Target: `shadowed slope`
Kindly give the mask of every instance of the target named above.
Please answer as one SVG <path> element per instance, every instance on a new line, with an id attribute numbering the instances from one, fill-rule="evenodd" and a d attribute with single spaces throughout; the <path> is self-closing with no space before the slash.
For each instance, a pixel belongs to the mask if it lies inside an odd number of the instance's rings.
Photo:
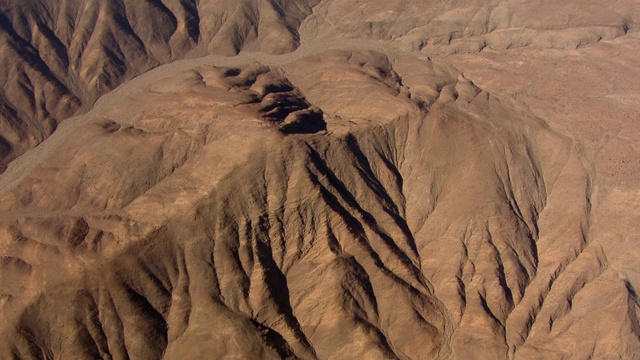
<path id="1" fill-rule="evenodd" d="M 2 168 L 26 150 L 35 146 L 49 136 L 60 122 L 82 109 L 88 110 L 97 98 L 129 79 L 159 65 L 183 58 L 213 54 L 233 55 L 244 49 L 269 53 L 291 52 L 300 44 L 296 28 L 310 12 L 313 2 L 241 1 L 137 1 L 123 0 L 104 2 L 76 0 L 52 1 L 5 1 L 0 4 L 0 40 L 4 45 L 1 50 L 0 95 L 0 135 L 3 144 L 0 163 Z"/>
<path id="2" fill-rule="evenodd" d="M 3 281 L 2 356 L 39 357 L 219 358 L 229 356 L 264 358 L 486 358 L 561 356 L 577 344 L 592 349 L 588 355 L 629 354 L 637 350 L 634 288 L 609 270 L 603 250 L 584 236 L 591 217 L 591 179 L 572 140 L 559 134 L 516 102 L 489 94 L 454 68 L 414 56 L 332 50 L 276 67 L 253 64 L 230 68 L 202 65 L 134 90 L 132 98 L 91 116 L 11 190 L 2 195 L 2 270 L 16 275 Z M 309 133 L 291 132 L 280 126 L 283 118 L 312 107 L 321 109 L 326 128 Z M 575 338 L 586 321 L 617 324 L 600 330 L 597 337 L 614 338 L 627 333 L 620 348 L 600 347 L 598 338 Z M 607 307 L 587 318 L 579 314 L 595 305 Z M 593 292 L 604 285 L 607 293 Z"/>

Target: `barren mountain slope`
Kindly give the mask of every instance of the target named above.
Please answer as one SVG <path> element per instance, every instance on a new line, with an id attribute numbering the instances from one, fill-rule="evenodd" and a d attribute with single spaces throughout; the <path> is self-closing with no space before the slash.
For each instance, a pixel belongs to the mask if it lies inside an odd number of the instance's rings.
<path id="1" fill-rule="evenodd" d="M 283 1 L 168 0 L 139 1 L 123 0 L 103 2 L 80 0 L 49 1 L 45 0 L 10 1 L 0 1 L 0 32 L 2 68 L 0 75 L 0 168 L 48 137 L 60 122 L 77 112 L 89 109 L 96 98 L 127 80 L 154 67 L 182 58 L 216 54 L 235 54 L 243 50 L 281 54 L 291 51 L 299 45 L 300 38 L 322 40 L 341 38 L 360 38 L 390 41 L 398 49 L 451 53 L 523 47 L 548 48 L 574 48 L 623 35 L 637 26 L 640 5 L 632 1 L 618 1 L 603 8 L 599 2 L 591 0 L 560 2 L 487 1 L 470 3 L 429 1 L 357 2 L 346 0 L 317 1 L 313 0 Z"/>
<path id="2" fill-rule="evenodd" d="M 170 0 L 136 1 L 132 0 L 100 1 L 71 0 L 55 1 L 30 0 L 18 1 L 0 1 L 0 37 L 1 47 L 0 96 L 0 168 L 50 135 L 59 122 L 72 115 L 82 108 L 89 109 L 96 98 L 127 80 L 154 67 L 177 59 L 208 54 L 237 54 L 242 48 L 272 53 L 283 53 L 295 49 L 299 42 L 296 28 L 310 12 L 314 1 L 218 1 Z"/>
<path id="3" fill-rule="evenodd" d="M 605 7 L 599 2 L 590 0 L 560 1 L 516 1 L 504 0 L 462 1 L 404 0 L 389 2 L 365 2 L 354 0 L 330 0 L 320 2 L 307 22 L 308 26 L 302 33 L 314 38 L 323 39 L 340 37 L 349 38 L 366 38 L 387 41 L 402 49 L 453 52 L 477 52 L 483 49 L 508 49 L 521 47 L 548 48 L 573 48 L 622 36 L 637 26 L 640 6 L 634 1 L 616 1 Z"/>
<path id="4" fill-rule="evenodd" d="M 606 359 L 635 357 L 640 353 L 637 287 L 640 182 L 637 112 L 640 108 L 639 76 L 640 38 L 632 28 L 637 15 L 633 2 L 618 2 L 602 14 L 575 12 L 572 4 L 526 2 L 474 5 L 468 9 L 463 3 L 400 3 L 406 10 L 392 22 L 383 17 L 395 13 L 382 4 L 322 1 L 301 25 L 311 6 L 288 1 L 278 16 L 292 36 L 291 47 L 277 50 L 272 39 L 243 41 L 245 51 L 238 56 L 196 56 L 222 50 L 201 38 L 217 39 L 213 28 L 200 22 L 200 40 L 188 46 L 181 55 L 193 58 L 152 69 L 99 99 L 86 114 L 64 121 L 44 143 L 21 156 L 0 176 L 0 358 Z M 205 14 L 239 5 L 201 2 L 196 6 L 201 20 Z M 572 42 L 597 28 L 613 28 L 611 35 L 578 44 Z M 473 25 L 510 14 L 507 24 L 466 32 Z M 3 15 L 28 10 L 43 14 L 41 1 L 4 9 Z M 127 67 L 117 84 L 135 73 L 178 57 L 177 54 L 142 67 Z M 502 39 L 511 46 L 468 46 L 478 40 Z M 144 2 L 136 6 L 176 9 L 167 2 Z M 165 45 L 176 51 L 172 41 L 180 32 L 177 24 Z M 16 111 L 5 108 L 16 124 L 22 122 Z M 447 42 L 428 40 L 450 31 Z M 73 76 L 58 76 L 62 85 L 72 81 Z M 254 1 L 241 6 L 246 16 Z M 234 38 L 223 34 L 214 43 Z"/>

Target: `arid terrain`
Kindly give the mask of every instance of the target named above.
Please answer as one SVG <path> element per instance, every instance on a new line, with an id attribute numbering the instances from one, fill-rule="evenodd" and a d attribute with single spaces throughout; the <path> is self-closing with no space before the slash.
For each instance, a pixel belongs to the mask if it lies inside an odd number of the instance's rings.
<path id="1" fill-rule="evenodd" d="M 0 0 L 0 359 L 640 359 L 640 61 L 640 3 L 636 1 L 555 0 L 465 1 L 409 0 L 387 1 L 327 0 Z"/>

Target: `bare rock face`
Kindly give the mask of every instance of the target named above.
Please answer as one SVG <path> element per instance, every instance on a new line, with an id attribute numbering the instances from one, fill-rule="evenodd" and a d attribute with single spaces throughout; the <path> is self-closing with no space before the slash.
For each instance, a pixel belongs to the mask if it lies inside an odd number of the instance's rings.
<path id="1" fill-rule="evenodd" d="M 3 66 L 2 147 L 9 166 L 0 176 L 0 359 L 199 359 L 203 358 L 402 359 L 577 359 L 636 358 L 640 353 L 638 249 L 640 178 L 637 113 L 640 108 L 640 37 L 633 29 L 640 15 L 634 2 L 618 2 L 601 12 L 594 2 L 435 3 L 329 1 L 311 2 L 163 1 L 127 2 L 32 1 L 2 5 Z"/>

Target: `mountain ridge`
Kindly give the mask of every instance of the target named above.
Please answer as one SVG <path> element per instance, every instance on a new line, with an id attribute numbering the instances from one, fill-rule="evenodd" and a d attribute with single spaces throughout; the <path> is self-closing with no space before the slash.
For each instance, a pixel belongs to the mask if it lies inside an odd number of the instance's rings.
<path id="1" fill-rule="evenodd" d="M 638 195 L 634 113 L 638 106 L 637 36 L 632 20 L 620 23 L 620 35 L 575 47 L 574 38 L 540 39 L 538 44 L 558 44 L 557 48 L 529 46 L 493 47 L 458 52 L 455 42 L 406 48 L 405 38 L 381 40 L 335 35 L 335 26 L 311 27 L 348 11 L 332 11 L 333 6 L 359 9 L 346 2 L 326 1 L 314 7 L 289 3 L 307 16 L 304 24 L 289 20 L 300 32 L 301 43 L 285 54 L 265 54 L 249 41 L 238 55 L 197 57 L 155 67 L 102 96 L 88 112 L 63 122 L 47 140 L 17 158 L 0 177 L 0 334 L 0 355 L 9 358 L 345 358 L 494 358 L 499 359 L 632 357 L 640 351 L 635 243 Z M 389 16 L 385 4 L 363 6 L 367 19 Z M 443 18 L 470 11 L 454 9 Z M 469 39 L 492 34 L 470 32 Z"/>

